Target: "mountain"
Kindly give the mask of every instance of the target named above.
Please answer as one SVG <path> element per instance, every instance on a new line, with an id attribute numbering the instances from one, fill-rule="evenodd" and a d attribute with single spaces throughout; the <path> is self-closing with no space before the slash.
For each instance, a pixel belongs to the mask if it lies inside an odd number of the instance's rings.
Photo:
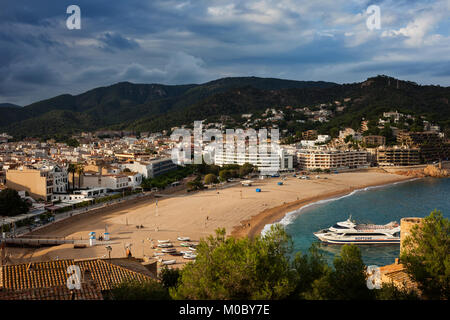
<path id="1" fill-rule="evenodd" d="M 9 103 L 0 103 L 0 108 L 21 108 L 21 106 Z"/>
<path id="2" fill-rule="evenodd" d="M 292 131 L 314 128 L 326 132 L 332 128 L 340 128 L 344 126 L 355 126 L 364 118 L 368 120 L 377 118 L 382 112 L 394 110 L 415 115 L 424 115 L 429 120 L 440 125 L 444 128 L 450 128 L 450 87 L 432 86 L 422 86 L 412 82 L 399 80 L 385 76 L 377 76 L 360 83 L 340 84 L 325 82 L 299 81 L 250 77 L 224 78 L 202 84 L 176 85 L 118 83 L 111 86 L 97 88 L 75 96 L 67 94 L 31 104 L 22 108 L 4 108 L 0 120 L 0 132 L 6 131 L 18 139 L 27 136 L 45 138 L 101 129 L 113 129 L 155 132 L 199 120 L 207 119 L 211 121 L 217 120 L 224 115 L 234 118 L 238 124 L 243 113 L 261 114 L 268 108 L 276 107 L 283 108 L 287 106 L 302 107 L 350 99 L 346 104 L 345 111 L 339 114 L 329 122 L 301 125 L 293 119 L 282 125 Z"/>
<path id="3" fill-rule="evenodd" d="M 118 83 L 111 86 L 97 88 L 75 96 L 67 94 L 34 103 L 17 110 L 5 109 L 5 117 L 0 118 L 0 129 L 9 133 L 18 138 L 22 138 L 26 136 L 50 137 L 56 134 L 68 134 L 117 126 L 126 127 L 130 124 L 141 119 L 151 119 L 172 112 L 177 112 L 213 95 L 222 93 L 234 88 L 245 86 L 251 86 L 262 90 L 287 88 L 324 87 L 334 86 L 334 83 L 301 81 L 248 77 L 246 78 L 226 78 L 199 85 L 195 84 L 186 85 L 134 84 L 127 82 Z"/>

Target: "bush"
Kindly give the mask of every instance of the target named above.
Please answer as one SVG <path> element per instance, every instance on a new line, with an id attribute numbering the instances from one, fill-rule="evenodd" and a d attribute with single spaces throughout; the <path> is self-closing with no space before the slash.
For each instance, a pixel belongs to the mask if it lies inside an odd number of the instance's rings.
<path id="1" fill-rule="evenodd" d="M 204 179 L 204 183 L 207 185 L 217 183 L 217 179 L 216 175 L 212 174 L 207 174 Z"/>
<path id="2" fill-rule="evenodd" d="M 133 280 L 123 282 L 112 289 L 106 297 L 107 300 L 169 300 L 170 296 L 166 288 L 164 288 L 162 284 L 154 280 L 145 281 L 141 282 L 139 281 Z"/>

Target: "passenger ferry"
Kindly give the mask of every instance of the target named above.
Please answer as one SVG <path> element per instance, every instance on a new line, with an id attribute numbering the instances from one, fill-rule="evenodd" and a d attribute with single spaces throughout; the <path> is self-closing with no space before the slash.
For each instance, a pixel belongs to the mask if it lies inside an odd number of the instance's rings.
<path id="1" fill-rule="evenodd" d="M 400 225 L 394 221 L 384 225 L 364 224 L 357 224 L 349 217 L 346 221 L 338 222 L 330 228 L 321 230 L 313 234 L 324 243 L 337 244 L 400 244 Z"/>

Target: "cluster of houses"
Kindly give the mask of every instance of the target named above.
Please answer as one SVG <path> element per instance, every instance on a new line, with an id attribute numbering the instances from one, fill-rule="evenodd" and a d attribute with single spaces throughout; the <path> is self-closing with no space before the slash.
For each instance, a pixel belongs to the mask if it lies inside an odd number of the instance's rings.
<path id="1" fill-rule="evenodd" d="M 177 168 L 168 155 L 173 145 L 169 138 L 159 135 L 142 138 L 131 136 L 99 138 L 91 134 L 84 134 L 79 137 L 81 143 L 76 147 L 71 147 L 64 143 L 57 143 L 51 140 L 42 142 L 30 139 L 18 142 L 7 142 L 0 144 L 0 190 L 8 188 L 18 191 L 22 198 L 27 199 L 31 206 L 29 213 L 25 216 L 15 218 L 14 220 L 26 218 L 30 215 L 35 216 L 56 209 L 68 207 L 97 198 L 139 189 L 144 178 L 154 178 Z M 2 222 L 6 223 L 13 218 L 9 217 Z"/>
<path id="2" fill-rule="evenodd" d="M 131 133 L 110 131 L 93 133 L 84 133 L 76 137 L 79 144 L 74 146 L 49 140 L 45 142 L 29 139 L 17 142 L 9 140 L 13 138 L 4 133 L 0 145 L 0 186 L 21 191 L 37 201 L 51 202 L 80 201 L 105 195 L 139 188 L 144 178 L 154 178 L 177 168 L 177 162 L 172 161 L 172 150 L 179 144 L 168 136 L 166 132 L 154 134 L 143 133 L 138 137 Z M 416 120 L 413 116 L 392 111 L 383 113 L 381 128 L 389 121 L 393 135 L 397 141 L 397 145 L 387 145 L 385 136 L 364 134 L 368 130 L 368 122 L 363 120 L 360 129 L 344 128 L 334 140 L 330 135 L 321 135 L 315 130 L 303 131 L 303 139 L 298 143 L 282 146 L 273 152 L 268 154 L 246 148 L 244 154 L 218 152 L 207 143 L 203 143 L 202 148 L 203 157 L 218 165 L 251 163 L 261 169 L 266 167 L 275 168 L 279 171 L 291 171 L 297 168 L 305 170 L 341 170 L 365 168 L 371 166 L 406 166 L 445 160 L 450 157 L 450 143 L 437 126 L 423 120 L 424 132 L 411 132 L 406 129 L 398 129 L 394 125 L 407 120 Z M 314 112 L 305 107 L 300 110 L 303 114 L 330 116 L 329 104 L 322 104 Z M 269 107 L 264 114 L 269 118 L 276 121 L 284 117 L 283 111 Z M 251 114 L 242 114 L 249 121 L 254 121 Z M 334 107 L 344 107 L 337 100 Z M 214 124 L 205 124 L 207 128 Z"/>

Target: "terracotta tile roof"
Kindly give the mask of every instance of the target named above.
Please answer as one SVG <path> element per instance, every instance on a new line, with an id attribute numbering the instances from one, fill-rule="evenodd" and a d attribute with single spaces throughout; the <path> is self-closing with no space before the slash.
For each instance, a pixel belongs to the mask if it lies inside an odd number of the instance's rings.
<path id="1" fill-rule="evenodd" d="M 122 282 L 129 280 L 148 281 L 153 278 L 147 273 L 133 271 L 121 265 L 117 265 L 102 259 L 76 260 L 69 259 L 44 262 L 35 262 L 27 264 L 6 265 L 0 267 L 0 299 L 5 299 L 10 296 L 34 299 L 34 297 L 61 299 L 66 299 L 71 298 L 71 292 L 66 286 L 67 280 L 70 275 L 67 272 L 67 268 L 72 265 L 76 265 L 80 267 L 82 278 L 86 277 L 91 279 L 92 285 L 85 286 L 87 282 L 83 280 L 81 292 L 77 292 L 75 298 L 83 299 L 96 298 L 99 296 L 94 292 L 108 290 Z M 136 271 L 140 268 L 132 268 Z M 96 287 L 95 290 L 90 287 Z"/>
<path id="2" fill-rule="evenodd" d="M 382 275 L 382 279 L 385 281 L 390 282 L 394 284 L 399 287 L 404 287 L 417 290 L 417 283 L 413 282 L 406 272 L 403 264 L 397 264 L 396 263 L 380 267 L 380 271 Z"/>
<path id="3" fill-rule="evenodd" d="M 151 279 L 151 277 L 128 269 L 117 265 L 111 264 L 103 260 L 98 259 L 96 260 L 88 260 L 75 262 L 80 268 L 82 272 L 87 269 L 90 271 L 93 279 L 99 285 L 101 290 L 108 290 L 124 281 L 130 280 L 147 281 Z"/>
<path id="4" fill-rule="evenodd" d="M 2 266 L 2 282 L 0 286 L 7 289 L 19 290 L 26 289 L 42 288 L 65 285 L 68 277 L 67 270 L 69 266 L 74 264 L 74 260 L 58 260 L 56 261 L 40 262 L 25 264 L 10 265 Z"/>
<path id="5" fill-rule="evenodd" d="M 70 290 L 65 286 L 56 286 L 48 288 L 38 288 L 18 290 L 6 289 L 0 289 L 0 300 L 103 300 L 101 292 L 95 284 L 91 283 L 83 283 L 81 290 Z"/>

